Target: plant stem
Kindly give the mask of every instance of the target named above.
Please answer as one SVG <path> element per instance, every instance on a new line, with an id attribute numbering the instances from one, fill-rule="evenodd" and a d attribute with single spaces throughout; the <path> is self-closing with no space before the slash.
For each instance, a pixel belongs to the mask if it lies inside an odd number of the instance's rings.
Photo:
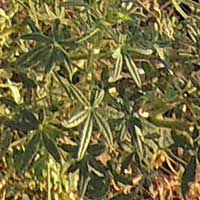
<path id="1" fill-rule="evenodd" d="M 47 200 L 51 200 L 51 175 L 50 162 L 49 163 L 50 158 L 48 159 L 47 172 Z"/>

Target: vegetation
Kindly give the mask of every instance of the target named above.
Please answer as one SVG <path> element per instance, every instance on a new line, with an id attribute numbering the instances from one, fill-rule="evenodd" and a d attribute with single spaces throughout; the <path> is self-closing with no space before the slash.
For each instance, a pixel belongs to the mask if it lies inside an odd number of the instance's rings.
<path id="1" fill-rule="evenodd" d="M 199 1 L 191 0 L 74 0 L 63 1 L 52 0 L 0 0 L 0 7 L 0 193 L 0 200 L 37 200 L 42 199 L 59 200 L 97 200 L 176 199 L 199 199 L 200 195 L 199 162 L 200 158 L 200 70 L 200 5 Z"/>

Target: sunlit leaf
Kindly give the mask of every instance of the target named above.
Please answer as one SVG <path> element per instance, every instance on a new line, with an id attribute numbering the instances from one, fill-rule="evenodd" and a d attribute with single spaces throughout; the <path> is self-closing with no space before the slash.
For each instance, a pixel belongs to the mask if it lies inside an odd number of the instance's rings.
<path id="1" fill-rule="evenodd" d="M 101 114 L 97 111 L 95 111 L 94 114 L 95 119 L 100 129 L 100 130 L 104 136 L 109 146 L 112 147 L 113 145 L 113 138 L 112 133 L 110 127 L 108 123 Z"/>
<path id="2" fill-rule="evenodd" d="M 82 133 L 81 138 L 80 144 L 78 152 L 78 160 L 81 160 L 85 154 L 87 150 L 90 140 L 93 128 L 93 122 L 91 116 L 91 112 L 89 112 L 86 120 L 84 125 Z"/>
<path id="3" fill-rule="evenodd" d="M 131 76 L 135 82 L 138 87 L 141 88 L 142 84 L 139 73 L 138 69 L 135 64 L 131 57 L 129 55 L 125 55 L 124 58 L 125 61 L 130 74 L 131 74 Z"/>
<path id="4" fill-rule="evenodd" d="M 22 99 L 21 100 L 21 95 L 19 89 L 16 84 L 12 83 L 8 78 L 8 83 L 9 85 L 8 86 L 10 89 L 12 93 L 12 95 L 16 103 L 19 104 L 20 103 Z"/>
<path id="5" fill-rule="evenodd" d="M 70 90 L 77 101 L 78 100 L 82 105 L 87 106 L 89 106 L 89 102 L 88 101 L 84 95 L 79 89 L 79 88 L 72 84 L 70 86 Z"/>
<path id="6" fill-rule="evenodd" d="M 100 90 L 100 92 L 96 92 L 96 96 L 95 96 L 93 105 L 95 106 L 99 106 L 99 105 L 103 100 L 105 93 L 105 91 L 104 90 Z"/>
<path id="7" fill-rule="evenodd" d="M 187 19 L 188 17 L 188 16 L 181 7 L 177 1 L 178 0 L 172 0 L 172 2 L 175 8 L 180 14 L 183 18 Z"/>
<path id="8" fill-rule="evenodd" d="M 152 55 L 153 51 L 152 49 L 144 49 L 136 47 L 129 47 L 128 50 L 131 51 L 145 55 Z"/>
<path id="9" fill-rule="evenodd" d="M 77 126 L 83 122 L 87 117 L 89 113 L 87 112 L 90 112 L 86 109 L 82 111 L 81 111 L 76 114 L 70 119 L 66 122 L 64 121 L 62 122 L 63 126 L 65 126 L 67 128 L 72 128 Z"/>
<path id="10" fill-rule="evenodd" d="M 114 68 L 114 72 L 112 76 L 109 78 L 109 82 L 114 82 L 121 78 L 123 76 L 121 74 L 123 62 L 123 56 L 121 54 L 117 57 L 116 62 Z"/>

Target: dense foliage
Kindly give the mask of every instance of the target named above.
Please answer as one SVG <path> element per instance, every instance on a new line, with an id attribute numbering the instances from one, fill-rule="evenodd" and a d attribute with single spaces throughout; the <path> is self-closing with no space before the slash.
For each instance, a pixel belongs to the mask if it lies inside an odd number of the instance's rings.
<path id="1" fill-rule="evenodd" d="M 92 199 L 96 200 L 171 199 L 197 199 L 200 195 L 199 165 L 200 155 L 200 91 L 200 56 L 200 2 L 193 0 L 71 0 L 66 1 L 46 0 L 2 0 L 0 4 L 0 188 L 0 198 L 4 200 L 37 200 L 41 199 L 56 200 Z"/>

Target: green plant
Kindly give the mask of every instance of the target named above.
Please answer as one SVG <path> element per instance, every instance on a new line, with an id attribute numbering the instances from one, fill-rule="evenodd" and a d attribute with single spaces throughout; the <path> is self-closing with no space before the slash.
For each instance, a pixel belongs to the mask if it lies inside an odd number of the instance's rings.
<path id="1" fill-rule="evenodd" d="M 46 199 L 76 199 L 166 199 L 170 192 L 170 198 L 190 199 L 191 191 L 188 182 L 198 182 L 199 142 L 199 126 L 200 114 L 199 91 L 199 12 L 200 6 L 197 1 L 182 1 L 170 0 L 164 2 L 158 0 L 146 1 L 137 0 L 133 1 L 106 0 L 46 1 L 34 0 L 30 1 L 10 0 L 9 6 L 0 8 L 0 31 L 0 54 L 2 58 L 0 63 L 0 169 L 2 164 L 0 188 L 1 199 Z M 168 183 L 170 187 L 165 188 L 164 183 Z"/>

